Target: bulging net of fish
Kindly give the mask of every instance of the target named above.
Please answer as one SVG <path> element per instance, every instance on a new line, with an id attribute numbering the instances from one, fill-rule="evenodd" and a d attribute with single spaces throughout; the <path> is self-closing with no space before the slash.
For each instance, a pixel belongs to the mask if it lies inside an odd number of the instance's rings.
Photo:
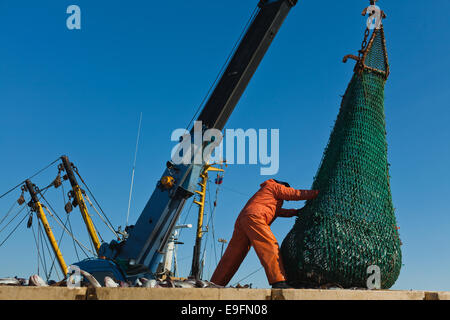
<path id="1" fill-rule="evenodd" d="M 379 266 L 381 273 L 381 288 L 390 288 L 398 278 L 402 260 L 399 235 L 390 190 L 384 107 L 384 90 L 389 68 L 386 51 L 383 28 L 374 31 L 363 57 L 357 63 L 353 77 L 342 100 L 341 107 L 318 171 L 314 179 L 312 189 L 321 191 L 318 198 L 307 202 L 304 211 L 282 243 L 281 251 L 288 279 L 291 284 L 297 287 L 316 287 L 331 283 L 347 288 L 355 287 L 366 288 L 369 266 Z"/>

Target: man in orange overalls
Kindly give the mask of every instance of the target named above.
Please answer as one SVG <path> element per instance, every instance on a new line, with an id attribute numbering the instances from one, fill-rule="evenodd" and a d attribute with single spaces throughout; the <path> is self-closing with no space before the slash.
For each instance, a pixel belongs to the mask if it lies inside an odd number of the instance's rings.
<path id="1" fill-rule="evenodd" d="M 261 188 L 248 202 L 237 218 L 235 225 L 234 232 L 227 248 L 214 273 L 210 281 L 218 285 L 226 286 L 237 271 L 252 246 L 265 270 L 269 283 L 274 288 L 290 288 L 286 282 L 285 274 L 278 243 L 270 228 L 271 223 L 278 217 L 290 217 L 297 216 L 300 210 L 294 209 L 282 209 L 283 200 L 292 201 L 307 200 L 316 198 L 319 191 L 305 190 L 297 190 L 290 187 L 288 183 L 270 179 L 261 184 Z"/>

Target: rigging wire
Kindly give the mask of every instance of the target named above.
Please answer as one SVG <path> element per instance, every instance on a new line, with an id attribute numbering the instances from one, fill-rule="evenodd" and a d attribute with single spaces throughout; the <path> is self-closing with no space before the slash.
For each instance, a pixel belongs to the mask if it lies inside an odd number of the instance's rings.
<path id="1" fill-rule="evenodd" d="M 210 187 L 211 181 L 212 180 L 208 179 L 208 183 L 207 187 L 208 193 L 208 203 L 210 215 L 208 218 L 207 227 L 208 232 L 210 228 L 210 223 L 211 225 L 211 232 L 213 240 L 213 244 L 215 241 L 215 232 L 213 218 L 214 218 L 213 215 L 214 214 L 213 210 L 211 206 L 211 192 Z M 217 254 L 215 249 L 214 252 L 216 261 L 217 259 Z M 205 244 L 205 250 L 203 251 L 206 251 L 206 246 Z M 209 238 L 210 237 L 207 237 L 207 241 Z M 211 223 L 212 220 L 212 225 Z"/>
<path id="2" fill-rule="evenodd" d="M 45 269 L 45 275 L 47 282 L 49 278 L 48 273 L 47 262 L 46 260 L 44 244 L 45 244 L 46 247 L 49 255 L 51 256 L 51 252 L 47 242 L 47 238 L 44 234 L 44 231 L 42 230 L 42 226 L 40 222 L 39 224 L 39 228 L 38 228 L 40 235 L 41 239 L 41 243 L 42 251 L 44 255 Z"/>
<path id="3" fill-rule="evenodd" d="M 216 238 L 215 237 L 215 226 L 214 221 L 218 196 L 220 186 L 219 184 L 216 188 L 216 192 L 215 197 L 214 206 L 213 210 L 211 207 L 211 198 L 210 189 L 208 189 L 210 211 L 212 210 L 211 217 L 212 221 L 212 231 L 213 243 L 214 253 L 216 265 L 217 265 L 218 262 L 217 257 Z M 211 183 L 211 179 L 209 182 Z M 209 222 L 208 225 L 209 227 Z"/>
<path id="4" fill-rule="evenodd" d="M 77 257 L 79 259 L 78 251 L 75 244 L 77 244 L 86 256 L 89 257 L 83 248 L 92 253 L 92 251 L 85 247 L 79 240 L 74 237 L 70 220 L 68 214 L 65 224 L 61 219 L 51 205 L 47 200 L 44 195 L 54 184 L 53 182 L 43 189 L 37 190 L 41 199 L 43 199 L 48 206 L 43 205 L 43 206 L 62 229 L 62 232 L 58 243 L 58 247 L 61 244 L 65 233 L 67 232 L 72 239 Z M 56 258 L 55 254 L 49 271 L 48 271 L 44 246 L 44 242 L 50 257 L 52 255 L 46 238 L 43 234 L 42 227 L 39 219 L 38 221 L 37 229 L 37 233 L 33 227 L 32 229 L 34 241 L 37 249 L 38 271 L 38 275 L 40 272 L 40 266 L 42 265 L 48 282 L 54 269 Z M 30 216 L 29 208 L 25 215 L 6 237 L 0 244 L 0 248 L 5 244 L 24 221 L 28 217 Z M 2 232 L 16 220 L 27 207 L 25 204 L 6 225 L 0 230 L 0 234 Z M 28 178 L 31 179 L 43 172 L 60 160 L 58 158 Z M 6 214 L 1 220 L 0 225 L 3 224 L 10 215 L 12 211 L 16 208 L 17 202 L 16 200 Z M 104 213 L 94 196 L 77 171 L 78 175 L 105 216 L 106 220 L 108 218 Z M 4 197 L 22 185 L 26 180 L 25 180 L 0 196 L 0 199 Z M 117 235 L 107 222 L 102 217 L 89 200 L 91 206 L 92 206 L 105 224 Z M 64 186 L 62 189 L 64 202 L 65 201 Z M 69 223 L 70 232 L 66 229 Z M 56 214 L 57 220 L 53 214 L 52 210 Z M 49 206 L 52 211 L 48 210 Z M 108 220 L 110 224 L 112 223 Z"/>
<path id="5" fill-rule="evenodd" d="M 183 224 L 186 224 L 188 218 L 189 218 L 194 202 L 192 201 L 190 206 L 184 219 Z M 185 229 L 183 228 L 182 227 L 179 231 L 178 235 L 178 239 L 180 239 L 182 232 Z"/>
<path id="6" fill-rule="evenodd" d="M 241 192 L 228 187 L 222 186 L 223 189 L 233 192 L 242 196 L 249 197 L 251 196 L 247 194 Z"/>
<path id="7" fill-rule="evenodd" d="M 214 221 L 217 204 L 219 191 L 221 185 L 219 184 L 216 188 L 214 207 L 215 208 L 211 209 L 211 200 L 208 201 L 210 201 L 209 206 L 210 206 L 210 210 L 214 210 L 213 211 L 211 215 L 212 217 L 212 231 L 213 241 L 210 246 L 214 249 L 215 263 L 216 267 L 218 264 L 217 252 L 217 248 L 215 234 L 215 225 Z M 208 267 L 209 269 L 210 272 L 211 264 L 211 259 Z M 211 199 L 211 196 L 209 190 L 208 191 L 209 195 L 209 199 Z M 212 183 L 210 179 L 208 183 Z"/>
<path id="8" fill-rule="evenodd" d="M 178 259 L 178 245 L 175 246 L 174 255 L 174 259 L 176 259 L 177 266 L 176 267 L 176 272 L 178 272 L 178 262 L 185 260 L 187 258 Z M 185 225 L 189 217 L 194 203 L 193 200 L 184 218 L 183 225 Z M 180 228 L 178 234 L 177 239 L 181 239 L 181 235 L 184 228 Z M 188 257 L 188 258 L 192 259 L 192 255 Z"/>
<path id="9" fill-rule="evenodd" d="M 79 173 L 77 167 L 74 167 L 74 170 L 77 175 L 80 179 L 83 184 L 89 193 L 92 197 L 94 201 L 102 213 L 105 218 L 108 222 L 111 228 L 113 229 L 113 226 L 107 215 L 105 213 L 88 186 L 87 185 L 84 180 Z"/>
<path id="10" fill-rule="evenodd" d="M 77 261 L 81 261 L 80 257 L 79 256 L 78 251 L 77 249 L 75 240 L 72 237 L 72 240 L 76 256 L 77 256 Z M 72 227 L 71 224 L 70 219 L 68 220 L 69 224 L 69 228 L 71 233 L 73 233 Z M 89 256 L 83 251 L 82 247 L 81 250 L 87 255 L 85 256 Z"/>
<path id="11" fill-rule="evenodd" d="M 37 243 L 39 251 L 39 252 L 41 251 L 39 246 L 40 244 L 40 240 L 41 238 L 39 230 L 39 225 L 40 223 L 38 219 L 38 223 L 36 228 L 37 230 L 36 229 L 37 235 Z M 43 252 L 42 255 L 43 257 L 42 266 L 44 269 L 44 273 L 47 274 L 47 272 L 45 268 L 45 252 Z M 39 274 L 40 276 L 40 273 Z"/>
<path id="12" fill-rule="evenodd" d="M 210 192 L 209 187 L 210 183 L 207 183 L 207 187 L 209 196 L 209 201 L 210 214 L 208 218 L 208 221 L 206 225 L 206 229 L 209 231 L 209 227 L 214 215 L 215 212 L 216 211 L 211 209 L 210 198 Z M 209 232 L 208 232 L 205 240 L 202 255 L 202 260 L 203 260 L 206 254 L 206 250 L 209 238 L 209 236 L 210 232 Z M 215 241 L 215 237 L 213 233 L 213 241 Z M 216 259 L 217 261 L 217 257 L 216 250 L 213 251 L 215 251 Z M 212 228 L 212 229 L 214 233 L 214 228 Z M 210 179 L 209 182 L 211 182 Z"/>
<path id="13" fill-rule="evenodd" d="M 0 243 L 0 247 L 4 244 L 17 229 L 27 217 L 29 215 L 25 215 L 22 219 L 16 226 L 8 235 L 4 240 L 4 241 Z"/>
<path id="14" fill-rule="evenodd" d="M 72 233 L 68 231 L 66 227 L 63 226 L 61 222 L 58 221 L 58 219 L 56 219 L 51 211 L 46 207 L 45 207 L 48 212 L 53 219 L 57 222 L 59 226 L 65 230 L 69 236 L 70 236 L 76 241 L 78 245 L 82 247 L 88 251 L 93 255 L 95 256 L 97 254 L 95 254 L 88 248 L 81 243 Z"/>
<path id="15" fill-rule="evenodd" d="M 75 253 L 77 257 L 78 260 L 76 261 L 80 261 L 79 254 L 78 256 L 78 251 L 74 239 L 72 239 L 72 242 L 74 247 Z M 66 203 L 65 193 L 64 184 L 61 184 L 62 189 L 63 205 L 67 204 Z M 67 213 L 68 222 L 69 228 L 71 233 L 74 233 L 73 232 L 70 220 L 70 213 Z"/>
<path id="16" fill-rule="evenodd" d="M 62 225 L 63 224 L 64 224 L 63 230 L 67 230 L 66 226 L 67 224 L 67 220 L 66 223 L 63 223 L 63 220 L 60 218 L 56 211 L 47 200 L 41 192 L 39 189 L 38 191 L 41 197 L 41 199 L 43 199 L 48 206 L 47 208 L 45 205 L 42 205 L 50 214 L 54 219 L 52 212 L 54 213 Z M 51 211 L 49 209 L 50 207 Z"/>
<path id="17" fill-rule="evenodd" d="M 51 251 L 47 242 L 47 238 L 48 237 L 44 236 L 44 231 L 42 230 L 42 226 L 40 220 L 38 223 L 38 231 L 40 235 L 42 250 L 44 256 L 44 260 L 45 266 L 44 264 L 45 275 L 47 282 L 49 279 L 49 272 L 47 267 L 47 263 L 45 254 L 44 243 L 46 247 L 49 255 L 49 256 L 53 256 L 52 255 Z"/>
<path id="18" fill-rule="evenodd" d="M 42 237 L 44 240 L 43 242 L 45 243 L 50 259 L 51 259 L 52 255 L 54 258 L 52 259 L 54 259 L 50 267 L 50 269 L 46 274 L 46 281 L 48 282 L 50 278 L 53 271 L 53 268 L 56 257 L 56 255 L 52 253 L 52 251 L 50 248 L 50 239 L 49 241 L 48 237 L 44 236 L 44 231 L 42 231 L 42 226 L 41 229 Z M 56 269 L 60 271 L 64 279 L 64 275 L 62 270 Z M 59 277 L 59 273 L 57 272 L 55 272 L 57 277 Z"/>
<path id="19" fill-rule="evenodd" d="M 40 248 L 41 253 L 42 251 L 43 260 L 43 264 L 42 264 L 44 271 L 45 276 L 47 275 L 47 271 L 46 260 L 45 251 L 43 245 L 43 238 L 40 221 L 38 221 L 37 231 L 38 233 L 38 243 L 41 247 Z"/>
<path id="20" fill-rule="evenodd" d="M 28 207 L 24 206 L 6 225 L 0 230 L 0 233 L 4 231 L 20 214 L 21 213 Z"/>
<path id="21" fill-rule="evenodd" d="M 0 226 L 3 223 L 15 207 L 17 205 L 17 201 L 14 201 L 13 205 L 11 207 L 6 214 L 2 219 L 0 222 Z"/>
<path id="22" fill-rule="evenodd" d="M 44 195 L 47 190 L 43 193 L 38 189 L 39 190 L 37 190 L 40 196 L 45 202 L 48 206 L 42 205 L 48 212 L 53 219 L 57 222 L 60 227 L 64 230 L 71 236 L 74 241 L 76 241 L 80 248 L 83 247 L 87 250 L 93 254 L 93 252 L 86 247 L 77 239 L 75 237 L 72 232 L 69 232 L 65 226 L 62 220 L 54 209 L 44 196 Z M 88 258 L 89 257 L 83 249 L 82 249 Z M 58 219 L 56 219 L 53 214 L 54 212 L 57 218 Z M 50 211 L 48 207 L 50 207 Z"/>
<path id="23" fill-rule="evenodd" d="M 211 196 L 209 186 L 212 182 L 209 178 L 208 183 L 208 196 L 209 198 L 208 203 L 210 210 L 210 215 L 208 219 L 207 226 L 208 231 L 211 224 L 211 231 L 213 239 L 213 242 L 211 246 L 213 247 L 214 251 L 216 266 L 218 262 L 217 256 L 217 252 L 215 234 L 214 219 L 216 211 L 217 206 L 216 206 L 221 185 L 216 186 L 216 191 L 214 204 L 215 204 L 213 208 L 211 206 Z M 203 256 L 205 255 L 207 244 L 209 237 L 209 233 L 208 233 L 205 241 L 205 245 L 203 249 Z"/>
<path id="24" fill-rule="evenodd" d="M 39 240 L 36 237 L 36 233 L 34 229 L 34 226 L 31 227 L 32 231 L 34 240 L 36 245 L 37 251 L 37 273 L 39 276 L 40 272 L 40 263 L 42 263 L 42 258 L 40 252 L 39 244 Z"/>
<path id="25" fill-rule="evenodd" d="M 55 264 L 56 259 L 56 255 L 52 255 L 54 256 L 52 262 L 51 269 L 50 267 L 49 275 L 50 275 Z M 61 235 L 59 242 L 58 243 L 58 247 L 60 247 L 62 242 L 62 239 L 65 233 L 63 229 Z M 67 216 L 65 225 L 66 227 L 69 219 L 69 216 Z"/>
<path id="26" fill-rule="evenodd" d="M 0 199 L 7 195 L 8 194 L 24 184 L 26 180 L 30 180 L 32 179 L 47 169 L 60 160 L 60 157 L 42 169 L 35 173 L 35 174 L 24 180 L 14 187 L 0 196 Z"/>
<path id="27" fill-rule="evenodd" d="M 40 187 L 39 189 L 41 192 L 46 191 L 50 188 L 54 186 L 55 186 L 54 181 L 53 180 L 50 184 L 43 188 L 41 189 Z"/>
<path id="28" fill-rule="evenodd" d="M 63 224 L 63 222 L 62 220 L 57 213 L 53 208 L 51 205 L 40 191 L 39 189 L 38 192 L 41 197 L 47 205 L 55 214 L 60 222 Z M 42 204 L 43 209 L 44 207 L 49 213 L 50 211 L 46 206 Z"/>

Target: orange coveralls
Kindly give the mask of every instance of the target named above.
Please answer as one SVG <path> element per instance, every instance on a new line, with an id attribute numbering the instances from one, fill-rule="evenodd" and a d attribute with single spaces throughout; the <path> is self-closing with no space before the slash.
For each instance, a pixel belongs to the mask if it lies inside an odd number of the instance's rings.
<path id="1" fill-rule="evenodd" d="M 271 285 L 277 282 L 286 281 L 283 264 L 280 256 L 278 243 L 270 228 L 271 223 L 278 217 L 294 217 L 297 213 L 297 209 L 282 209 L 283 200 L 293 200 L 293 201 L 314 199 L 317 195 L 319 191 L 303 190 L 298 190 L 290 188 L 278 183 L 274 180 L 270 179 L 261 184 L 261 188 L 248 202 L 237 218 L 232 237 L 223 256 L 211 278 L 211 282 L 222 286 L 226 286 L 237 271 L 252 246 L 265 270 L 268 280 Z"/>

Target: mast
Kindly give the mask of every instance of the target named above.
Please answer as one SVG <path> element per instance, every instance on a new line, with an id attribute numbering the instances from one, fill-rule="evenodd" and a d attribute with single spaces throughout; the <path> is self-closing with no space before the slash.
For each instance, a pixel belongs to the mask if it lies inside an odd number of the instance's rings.
<path id="1" fill-rule="evenodd" d="M 199 205 L 196 237 L 196 240 L 194 248 L 193 258 L 191 270 L 191 277 L 194 277 L 196 279 L 200 279 L 201 271 L 201 247 L 203 235 L 203 222 L 204 212 L 206 193 L 206 189 L 208 181 L 208 172 L 212 171 L 215 172 L 224 172 L 223 169 L 216 168 L 212 165 L 206 164 L 200 176 L 201 182 L 198 183 L 200 190 L 194 191 L 201 197 L 198 201 L 194 199 L 194 203 Z"/>
<path id="2" fill-rule="evenodd" d="M 73 169 L 73 165 L 69 160 L 68 156 L 62 156 L 61 158 L 63 166 L 72 187 L 72 195 L 75 200 L 75 202 L 78 206 L 85 224 L 88 232 L 93 244 L 97 254 L 101 245 L 99 238 L 92 220 L 83 197 L 83 192 L 77 182 Z"/>
<path id="3" fill-rule="evenodd" d="M 29 193 L 31 197 L 31 200 L 29 204 L 31 208 L 32 212 L 35 212 L 42 223 L 44 227 L 45 232 L 49 240 L 53 250 L 61 269 L 64 276 L 67 275 L 67 271 L 68 269 L 60 250 L 58 244 L 56 240 L 49 224 L 45 213 L 43 207 L 38 198 L 36 190 L 36 186 L 29 180 L 25 180 L 25 188 Z"/>

